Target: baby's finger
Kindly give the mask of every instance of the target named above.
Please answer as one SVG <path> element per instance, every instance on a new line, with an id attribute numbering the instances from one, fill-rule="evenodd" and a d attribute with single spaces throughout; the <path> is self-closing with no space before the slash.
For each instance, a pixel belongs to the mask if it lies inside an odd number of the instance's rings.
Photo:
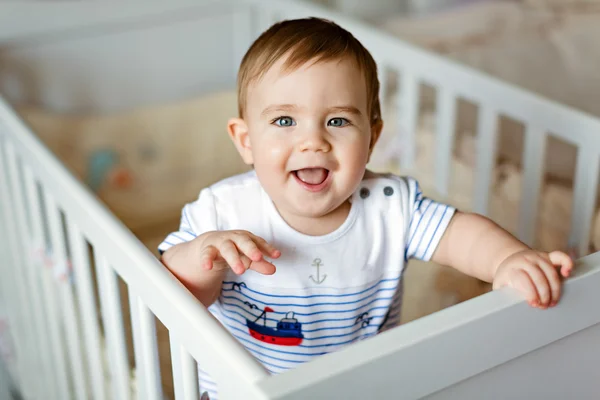
<path id="1" fill-rule="evenodd" d="M 563 277 L 569 277 L 574 267 L 574 262 L 572 258 L 564 252 L 559 251 L 555 251 L 548 254 L 549 257 L 552 264 L 556 266 L 560 266 L 560 272 Z"/>
<path id="2" fill-rule="evenodd" d="M 549 259 L 548 261 L 545 256 L 540 260 L 539 265 L 545 275 L 550 287 L 551 298 L 549 306 L 554 307 L 558 301 L 560 297 L 561 291 L 561 280 L 558 272 L 556 268 L 551 264 Z"/>
<path id="3" fill-rule="evenodd" d="M 542 270 L 538 265 L 534 264 L 527 264 L 524 269 L 530 277 L 535 287 L 539 297 L 539 302 L 541 306 L 546 307 L 548 306 L 551 298 L 550 285 L 546 276 Z"/>
<path id="4" fill-rule="evenodd" d="M 256 243 L 252 239 L 252 238 L 247 235 L 240 235 L 235 238 L 235 244 L 240 252 L 247 256 L 250 260 L 257 261 L 261 260 L 263 256 L 262 252 L 258 247 Z"/>
<path id="5" fill-rule="evenodd" d="M 234 243 L 230 240 L 225 240 L 220 244 L 218 249 L 221 255 L 225 260 L 230 267 L 235 273 L 240 274 L 244 273 L 246 269 L 243 263 L 240 258 L 240 255 L 237 248 Z"/>
<path id="6" fill-rule="evenodd" d="M 249 268 L 259 273 L 266 275 L 271 275 L 275 273 L 276 269 L 276 267 L 271 263 L 265 260 L 260 260 L 262 261 L 254 261 L 251 263 Z"/>
<path id="7" fill-rule="evenodd" d="M 519 269 L 515 271 L 512 275 L 510 279 L 510 286 L 514 288 L 523 294 L 527 302 L 532 306 L 537 307 L 539 304 L 538 294 L 536 289 L 529 275 L 524 271 Z"/>
<path id="8" fill-rule="evenodd" d="M 252 237 L 255 242 L 264 253 L 267 256 L 273 258 L 278 258 L 281 254 L 282 253 L 264 239 L 261 237 L 252 234 Z"/>
<path id="9" fill-rule="evenodd" d="M 219 253 L 217 248 L 213 246 L 208 246 L 203 248 L 200 255 L 200 263 L 201 267 L 207 270 L 211 270 L 213 267 L 213 261 L 217 258 Z"/>

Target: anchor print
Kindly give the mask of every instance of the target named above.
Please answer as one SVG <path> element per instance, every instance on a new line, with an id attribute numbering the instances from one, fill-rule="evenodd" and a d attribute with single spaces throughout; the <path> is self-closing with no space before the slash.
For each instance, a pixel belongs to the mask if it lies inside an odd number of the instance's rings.
<path id="1" fill-rule="evenodd" d="M 308 276 L 310 279 L 317 284 L 321 284 L 326 279 L 327 275 L 325 273 L 321 279 L 320 272 L 320 268 L 322 264 L 322 262 L 320 258 L 316 258 L 313 262 L 312 266 L 315 266 L 317 269 L 317 275 L 316 280 L 313 275 Z"/>

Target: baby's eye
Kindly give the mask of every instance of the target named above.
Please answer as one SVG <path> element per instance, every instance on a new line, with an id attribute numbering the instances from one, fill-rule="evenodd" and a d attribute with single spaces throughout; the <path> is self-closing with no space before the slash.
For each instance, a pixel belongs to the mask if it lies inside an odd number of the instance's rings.
<path id="1" fill-rule="evenodd" d="M 344 126 L 350 122 L 347 119 L 343 118 L 333 118 L 329 120 L 328 123 L 329 126 L 340 127 Z"/>
<path id="2" fill-rule="evenodd" d="M 294 120 L 290 117 L 280 117 L 273 121 L 277 126 L 283 127 L 287 127 L 295 125 L 295 124 Z"/>

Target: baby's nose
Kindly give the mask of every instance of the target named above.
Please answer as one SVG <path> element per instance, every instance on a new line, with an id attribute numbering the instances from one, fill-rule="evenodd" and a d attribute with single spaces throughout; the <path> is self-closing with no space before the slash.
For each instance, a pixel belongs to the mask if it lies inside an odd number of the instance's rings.
<path id="1" fill-rule="evenodd" d="M 303 137 L 300 148 L 301 151 L 316 151 L 327 152 L 331 150 L 331 145 L 326 136 L 325 132 L 316 129 L 309 132 Z"/>

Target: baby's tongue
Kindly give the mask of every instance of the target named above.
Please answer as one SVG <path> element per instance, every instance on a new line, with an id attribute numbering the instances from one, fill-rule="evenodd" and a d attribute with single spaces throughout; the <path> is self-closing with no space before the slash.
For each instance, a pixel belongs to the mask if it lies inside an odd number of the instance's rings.
<path id="1" fill-rule="evenodd" d="M 308 168 L 306 169 L 302 169 L 297 171 L 297 175 L 299 179 L 308 184 L 317 185 L 322 183 L 327 177 L 327 170 L 322 168 Z"/>

